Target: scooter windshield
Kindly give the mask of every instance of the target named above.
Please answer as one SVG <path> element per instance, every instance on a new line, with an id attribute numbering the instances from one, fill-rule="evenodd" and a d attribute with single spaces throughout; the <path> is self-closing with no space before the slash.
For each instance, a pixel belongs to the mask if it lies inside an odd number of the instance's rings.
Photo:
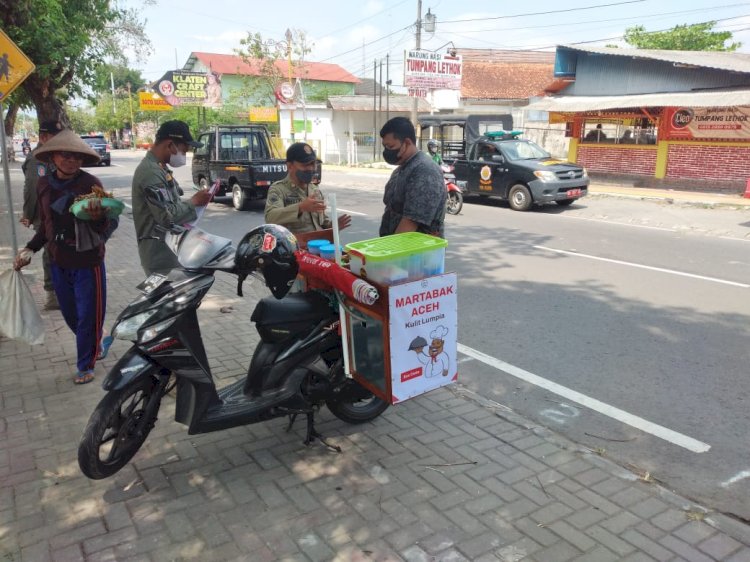
<path id="1" fill-rule="evenodd" d="M 168 234 L 164 241 L 176 255 L 181 266 L 186 269 L 197 269 L 207 265 L 232 244 L 231 239 L 218 236 L 196 228 L 192 228 L 179 234 Z"/>

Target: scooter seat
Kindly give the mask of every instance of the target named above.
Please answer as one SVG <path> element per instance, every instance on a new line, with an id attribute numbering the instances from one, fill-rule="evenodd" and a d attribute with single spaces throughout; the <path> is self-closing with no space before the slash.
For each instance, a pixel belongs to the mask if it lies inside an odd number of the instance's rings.
<path id="1" fill-rule="evenodd" d="M 303 332 L 308 332 L 316 325 L 324 319 L 336 316 L 327 299 L 324 295 L 314 292 L 288 294 L 285 298 L 278 300 L 272 297 L 267 297 L 260 300 L 252 314 L 251 319 L 255 324 L 262 339 L 269 342 L 279 342 Z"/>

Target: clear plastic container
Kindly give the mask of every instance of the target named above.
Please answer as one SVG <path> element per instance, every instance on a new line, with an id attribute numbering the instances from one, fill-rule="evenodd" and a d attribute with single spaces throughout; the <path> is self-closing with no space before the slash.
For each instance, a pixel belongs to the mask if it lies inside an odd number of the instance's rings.
<path id="1" fill-rule="evenodd" d="M 350 269 L 352 273 L 385 285 L 414 280 L 443 273 L 447 240 L 420 233 L 410 232 L 347 244 L 346 249 L 350 257 Z"/>
<path id="2" fill-rule="evenodd" d="M 319 249 L 320 253 L 320 257 L 327 260 L 334 261 L 335 259 L 335 245 L 329 242 L 325 245 L 321 245 Z"/>
<path id="3" fill-rule="evenodd" d="M 328 240 L 324 239 L 314 239 L 308 241 L 307 246 L 307 251 L 311 254 L 320 255 L 320 248 L 323 246 L 329 245 L 332 243 Z"/>

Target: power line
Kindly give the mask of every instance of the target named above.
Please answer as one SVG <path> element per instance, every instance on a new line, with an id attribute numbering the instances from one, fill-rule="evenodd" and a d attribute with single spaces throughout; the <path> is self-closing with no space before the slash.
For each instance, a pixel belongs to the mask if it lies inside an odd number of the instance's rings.
<path id="1" fill-rule="evenodd" d="M 620 22 L 626 20 L 642 20 L 644 16 L 633 16 L 612 19 L 592 20 L 540 25 L 535 26 L 513 27 L 512 30 L 516 31 L 558 27 L 566 27 L 598 23 Z M 739 3 L 698 9 L 674 11 L 651 14 L 645 17 L 654 18 L 678 14 L 684 14 L 704 12 L 727 8 L 742 7 L 750 5 L 750 3 Z M 462 30 L 465 32 L 476 33 L 490 31 L 496 31 L 500 28 Z"/>
<path id="2" fill-rule="evenodd" d="M 623 5 L 644 2 L 649 0 L 627 0 L 625 1 L 617 2 L 613 3 L 596 5 L 578 8 L 574 8 L 537 12 L 491 17 L 478 18 L 461 20 L 451 20 L 441 21 L 440 24 L 451 23 L 456 23 L 478 21 L 482 21 L 502 19 L 507 19 L 539 15 L 546 15 L 587 10 Z"/>

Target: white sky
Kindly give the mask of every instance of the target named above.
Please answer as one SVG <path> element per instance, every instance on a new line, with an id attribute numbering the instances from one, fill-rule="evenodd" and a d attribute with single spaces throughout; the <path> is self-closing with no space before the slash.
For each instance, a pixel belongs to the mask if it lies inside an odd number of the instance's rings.
<path id="1" fill-rule="evenodd" d="M 307 60 L 336 63 L 358 76 L 372 77 L 373 60 L 381 60 L 390 55 L 390 76 L 395 87 L 402 83 L 403 51 L 415 45 L 414 24 L 417 18 L 417 0 L 319 0 L 315 2 L 292 0 L 280 2 L 253 0 L 158 0 L 156 5 L 144 7 L 140 0 L 121 0 L 121 4 L 136 7 L 147 21 L 146 29 L 155 51 L 146 62 L 131 62 L 131 66 L 142 70 L 145 80 L 155 80 L 168 70 L 182 67 L 191 51 L 232 54 L 248 32 L 260 32 L 264 38 L 283 39 L 286 28 L 304 30 L 313 48 Z M 744 43 L 740 51 L 750 53 L 750 3 L 731 0 L 572 0 L 567 1 L 541 0 L 527 3 L 504 0 L 422 0 L 423 16 L 430 9 L 437 17 L 436 33 L 422 35 L 422 48 L 444 51 L 450 41 L 458 48 L 532 49 L 553 50 L 555 45 L 591 41 L 590 45 L 616 43 L 627 26 L 644 25 L 648 31 L 668 29 L 676 25 L 719 20 L 715 29 L 733 31 L 734 39 Z"/>

